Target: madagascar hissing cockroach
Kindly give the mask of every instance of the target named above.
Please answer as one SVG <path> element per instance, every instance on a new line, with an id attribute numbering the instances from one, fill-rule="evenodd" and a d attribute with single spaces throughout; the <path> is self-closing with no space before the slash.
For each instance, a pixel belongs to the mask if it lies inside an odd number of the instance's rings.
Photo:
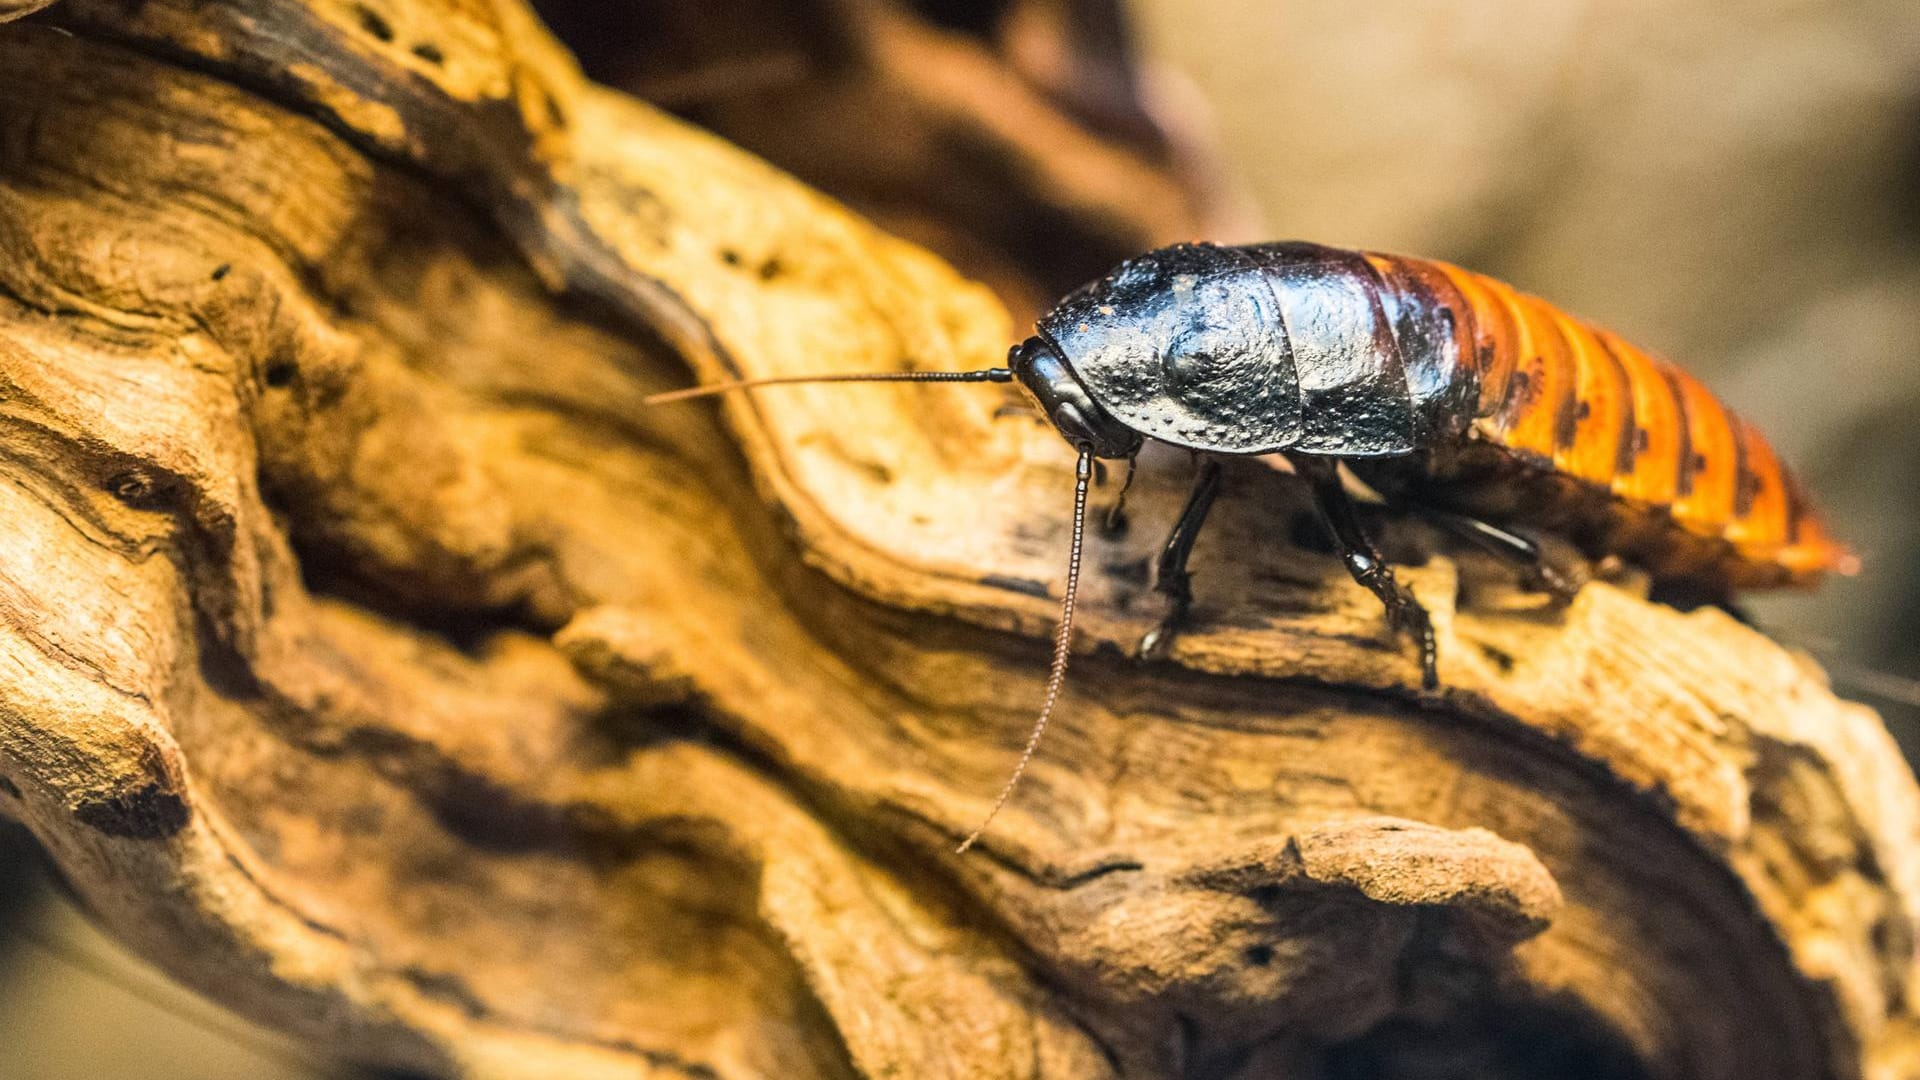
<path id="1" fill-rule="evenodd" d="M 1147 439 L 1188 448 L 1199 462 L 1192 492 L 1161 553 L 1154 587 L 1169 601 L 1166 617 L 1142 642 L 1143 655 L 1163 655 L 1191 605 L 1188 555 L 1218 490 L 1221 455 L 1282 455 L 1306 481 L 1349 573 L 1383 602 L 1390 624 L 1419 645 L 1425 689 L 1438 688 L 1434 636 L 1426 611 L 1382 559 L 1338 471 L 1342 462 L 1397 507 L 1414 509 L 1524 567 L 1531 582 L 1555 592 L 1570 589 L 1517 528 L 1552 531 L 1597 557 L 1615 556 L 1642 567 L 1653 580 L 1718 598 L 1738 589 L 1810 584 L 1829 571 L 1851 572 L 1855 560 L 1828 532 L 1768 443 L 1684 372 L 1501 282 L 1443 263 L 1293 242 L 1233 247 L 1188 243 L 1148 252 L 1068 296 L 1039 320 L 1036 334 L 1011 349 L 1008 367 L 973 371 L 782 377 L 732 382 L 654 396 L 658 403 L 753 386 L 820 381 L 1016 381 L 1079 454 L 1068 574 L 1045 699 L 1023 755 L 986 820 L 959 847 L 969 848 L 1012 793 L 1053 712 L 1066 669 L 1090 475 L 1096 459 L 1134 459 Z"/>

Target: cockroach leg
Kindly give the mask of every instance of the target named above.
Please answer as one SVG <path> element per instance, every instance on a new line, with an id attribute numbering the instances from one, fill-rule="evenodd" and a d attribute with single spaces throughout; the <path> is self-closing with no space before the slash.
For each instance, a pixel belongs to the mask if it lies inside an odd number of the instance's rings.
<path id="1" fill-rule="evenodd" d="M 1353 579 L 1378 597 L 1385 608 L 1389 625 L 1397 632 L 1414 638 L 1420 647 L 1423 690 L 1438 690 L 1437 645 L 1429 614 L 1409 589 L 1400 584 L 1362 524 L 1355 503 L 1341 482 L 1337 463 L 1329 458 L 1299 454 L 1287 455 L 1297 472 L 1311 482 L 1315 502 Z"/>
<path id="2" fill-rule="evenodd" d="M 1153 588 L 1168 598 L 1169 608 L 1159 625 L 1144 636 L 1139 647 L 1140 657 L 1155 660 L 1165 658 L 1187 618 L 1192 602 L 1191 577 L 1187 565 L 1194 544 L 1219 491 L 1221 470 L 1217 458 L 1203 456 L 1198 459 L 1194 482 L 1184 508 L 1168 536 L 1158 562 Z"/>
<path id="3" fill-rule="evenodd" d="M 1127 458 L 1126 470 L 1119 490 L 1114 501 L 1102 517 L 1101 526 L 1102 535 L 1109 539 L 1121 537 L 1126 533 L 1130 522 L 1126 514 L 1127 498 L 1134 481 L 1137 469 L 1137 455 Z"/>
<path id="4" fill-rule="evenodd" d="M 1558 608 L 1570 604 L 1584 583 L 1578 575 L 1571 574 L 1548 559 L 1539 544 L 1531 538 L 1473 517 L 1422 507 L 1420 514 L 1437 526 L 1485 551 L 1513 567 L 1519 574 L 1522 587 L 1529 591 L 1547 594 Z"/>

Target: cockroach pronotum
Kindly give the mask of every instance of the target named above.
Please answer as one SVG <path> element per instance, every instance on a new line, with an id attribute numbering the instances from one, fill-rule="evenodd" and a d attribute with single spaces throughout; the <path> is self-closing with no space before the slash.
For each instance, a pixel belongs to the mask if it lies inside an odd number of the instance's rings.
<path id="1" fill-rule="evenodd" d="M 1297 242 L 1234 247 L 1187 243 L 1148 252 L 1070 295 L 1039 320 L 1036 335 L 1011 348 L 1008 367 L 973 371 L 789 376 L 736 381 L 656 395 L 651 404 L 758 386 L 825 381 L 1016 382 L 1078 453 L 1069 565 L 1045 697 L 1025 749 L 989 814 L 958 848 L 965 852 L 1012 795 L 1053 713 L 1066 672 L 1090 481 L 1095 459 L 1133 460 L 1148 439 L 1185 447 L 1197 456 L 1195 484 L 1159 558 L 1154 588 L 1167 598 L 1167 615 L 1142 642 L 1142 655 L 1163 656 L 1191 606 L 1188 556 L 1218 490 L 1221 455 L 1282 455 L 1311 487 L 1316 505 L 1350 574 L 1383 602 L 1390 625 L 1419 646 L 1424 689 L 1437 690 L 1436 649 L 1428 614 L 1380 555 L 1338 472 L 1341 462 L 1398 507 L 1413 508 L 1521 567 L 1533 586 L 1564 595 L 1572 589 L 1519 529 L 1549 530 L 1597 557 L 1614 556 L 1638 565 L 1653 579 L 1719 598 L 1739 589 L 1811 584 L 1827 572 L 1852 573 L 1856 561 L 1829 533 L 1769 444 L 1686 373 L 1499 281 L 1443 263 Z"/>

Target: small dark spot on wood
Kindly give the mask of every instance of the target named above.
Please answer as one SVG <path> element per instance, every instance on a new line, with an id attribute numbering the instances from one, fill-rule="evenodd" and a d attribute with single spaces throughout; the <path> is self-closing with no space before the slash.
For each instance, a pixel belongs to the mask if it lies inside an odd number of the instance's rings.
<path id="1" fill-rule="evenodd" d="M 1877 955 L 1897 955 L 1905 936 L 1899 932 L 1892 921 L 1885 917 L 1875 920 L 1870 930 L 1870 937 Z M 19 791 L 15 788 L 13 792 L 17 796 Z"/>
<path id="2" fill-rule="evenodd" d="M 277 595 L 276 588 L 272 583 L 273 578 L 268 577 L 261 579 L 260 590 L 260 609 L 263 619 L 271 619 L 277 610 Z M 262 565 L 268 564 L 268 560 L 262 558 Z"/>
<path id="3" fill-rule="evenodd" d="M 283 388 L 292 384 L 298 376 L 298 366 L 291 360 L 282 359 L 269 362 L 263 373 L 263 380 L 268 387 Z"/>
<path id="4" fill-rule="evenodd" d="M 1589 419 L 1592 411 L 1591 402 L 1583 400 L 1578 403 L 1576 411 L 1576 419 L 1583 422 Z"/>
<path id="5" fill-rule="evenodd" d="M 727 265 L 731 267 L 739 267 L 743 261 L 743 257 L 739 251 L 731 248 L 724 248 L 719 251 L 719 258 Z"/>
<path id="6" fill-rule="evenodd" d="M 401 971 L 405 978 L 424 994 L 452 1005 L 474 1020 L 486 1019 L 490 1011 L 485 1003 L 464 979 L 451 973 L 434 972 L 418 966 L 410 966 Z"/>
<path id="7" fill-rule="evenodd" d="M 979 579 L 981 584 L 1030 596 L 1045 598 L 1049 595 L 1045 583 L 1035 580 L 995 574 L 989 574 Z"/>
<path id="8" fill-rule="evenodd" d="M 769 259 L 760 265 L 758 269 L 758 275 L 764 281 L 771 281 L 783 276 L 789 271 L 783 262 L 778 257 Z"/>
<path id="9" fill-rule="evenodd" d="M 1692 459 L 1692 470 L 1697 473 L 1706 471 L 1708 467 L 1708 461 L 1707 456 L 1703 453 L 1695 453 Z"/>
<path id="10" fill-rule="evenodd" d="M 411 50 L 412 54 L 423 61 L 436 66 L 442 66 L 445 62 L 445 55 L 439 47 L 431 43 L 423 42 L 413 46 Z"/>
<path id="11" fill-rule="evenodd" d="M 568 118 L 565 112 L 552 94 L 543 87 L 536 86 L 534 92 L 539 96 L 542 107 L 551 126 L 557 129 L 565 129 L 568 125 Z"/>
<path id="12" fill-rule="evenodd" d="M 173 836 L 187 825 L 192 813 L 184 800 L 172 787 L 159 780 L 153 780 L 137 788 L 114 797 L 81 803 L 74 811 L 75 820 L 103 834 L 114 837 L 141 840 L 156 840 Z"/>
<path id="13" fill-rule="evenodd" d="M 1245 961 L 1249 966 L 1263 968 L 1269 966 L 1274 958 L 1274 951 L 1271 946 L 1262 944 L 1249 947 L 1244 952 Z"/>
<path id="14" fill-rule="evenodd" d="M 211 280 L 218 282 L 224 280 L 231 272 L 232 268 L 231 264 L 223 263 L 218 266 L 212 271 Z"/>
<path id="15" fill-rule="evenodd" d="M 391 43 L 394 39 L 394 31 L 389 21 L 379 13 L 364 5 L 356 5 L 355 13 L 361 27 L 364 31 L 377 40 L 384 43 Z"/>
<path id="16" fill-rule="evenodd" d="M 131 469 L 108 478 L 103 486 L 114 497 L 127 505 L 139 508 L 150 506 L 158 499 L 158 486 L 150 475 L 141 470 Z"/>
<path id="17" fill-rule="evenodd" d="M 378 834 L 385 822 L 385 809 L 379 805 L 372 803 L 363 803 L 352 806 L 342 815 L 341 824 L 344 830 L 352 834 L 370 836 Z"/>
<path id="18" fill-rule="evenodd" d="M 1514 656 L 1502 649 L 1485 643 L 1479 643 L 1478 647 L 1484 658 L 1494 665 L 1503 674 L 1509 674 L 1514 670 L 1516 663 Z"/>

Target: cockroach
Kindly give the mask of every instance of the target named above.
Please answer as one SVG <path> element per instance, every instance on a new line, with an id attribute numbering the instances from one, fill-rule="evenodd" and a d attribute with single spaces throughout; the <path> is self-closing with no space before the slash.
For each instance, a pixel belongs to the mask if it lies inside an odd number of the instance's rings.
<path id="1" fill-rule="evenodd" d="M 1166 616 L 1142 641 L 1143 656 L 1163 656 L 1187 617 L 1192 596 L 1188 557 L 1218 491 L 1222 457 L 1280 455 L 1303 477 L 1348 572 L 1383 603 L 1389 625 L 1418 645 L 1425 691 L 1438 689 L 1435 639 L 1426 610 L 1383 559 L 1339 471 L 1342 463 L 1394 505 L 1415 510 L 1521 567 L 1530 584 L 1565 597 L 1575 586 L 1546 563 L 1527 529 L 1560 535 L 1596 558 L 1614 556 L 1643 568 L 1651 579 L 1702 596 L 1729 597 L 1733 590 L 1811 584 L 1828 572 L 1852 573 L 1857 562 L 1832 536 L 1765 440 L 1685 372 L 1505 284 L 1442 262 L 1290 242 L 1247 246 L 1183 244 L 1148 252 L 1071 294 L 1038 321 L 1036 334 L 1010 350 L 1008 367 L 972 371 L 789 376 L 736 381 L 655 395 L 656 403 L 758 386 L 826 381 L 1015 382 L 1078 453 L 1068 572 L 1044 700 L 1023 753 L 987 817 L 958 847 L 966 852 L 1012 795 L 1053 714 L 1066 673 L 1090 479 L 1096 458 L 1132 461 L 1149 439 L 1189 449 L 1198 460 L 1193 488 L 1158 560 L 1155 589 L 1166 597 Z"/>

